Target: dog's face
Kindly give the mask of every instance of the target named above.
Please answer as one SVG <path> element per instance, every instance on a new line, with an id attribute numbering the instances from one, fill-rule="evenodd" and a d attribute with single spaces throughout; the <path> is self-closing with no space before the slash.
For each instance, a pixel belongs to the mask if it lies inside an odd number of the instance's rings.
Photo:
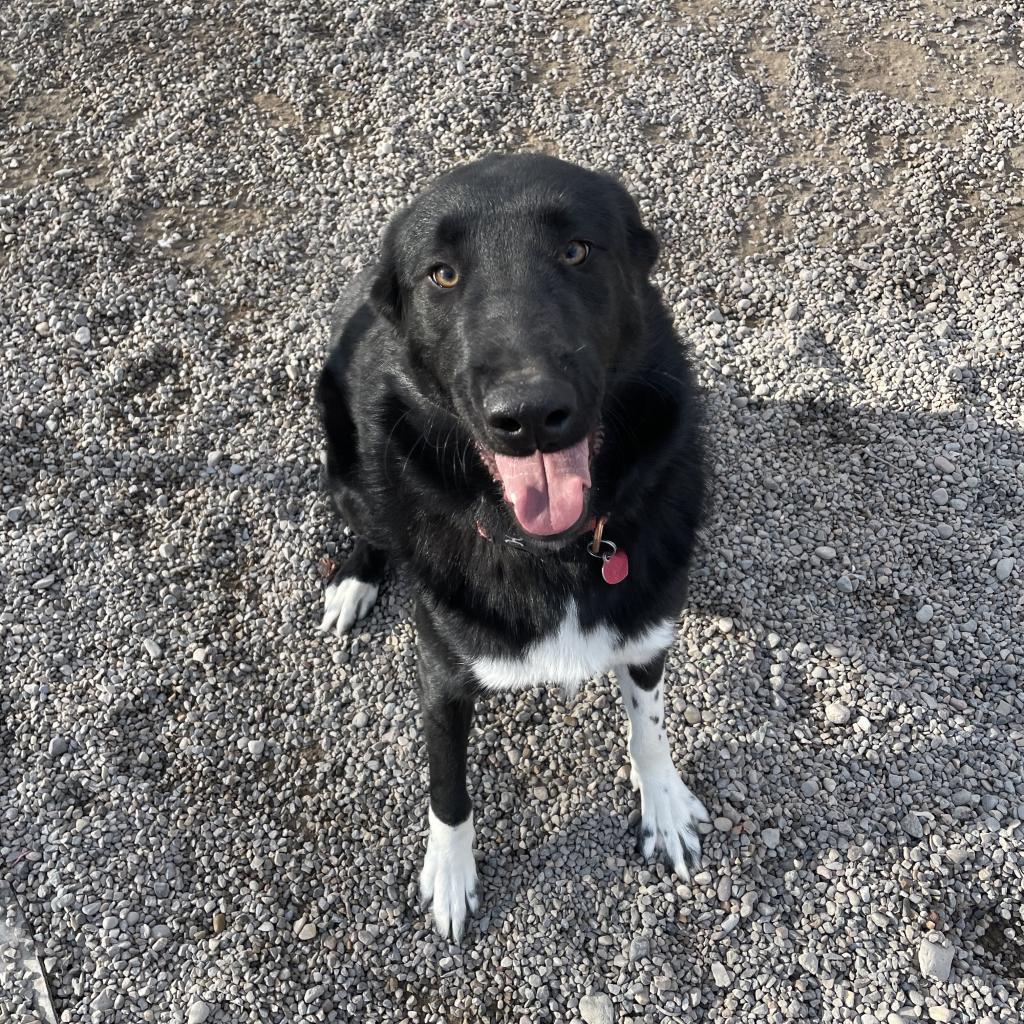
<path id="1" fill-rule="evenodd" d="M 577 531 L 587 514 L 591 458 L 600 440 L 601 411 L 607 387 L 616 374 L 628 373 L 639 353 L 641 289 L 657 256 L 657 240 L 643 228 L 635 202 L 616 181 L 547 156 L 491 157 L 460 168 L 436 181 L 393 219 L 385 235 L 382 258 L 372 290 L 373 300 L 406 340 L 408 361 L 418 387 L 456 416 L 474 440 L 481 457 L 501 487 L 521 529 L 533 537 L 554 539 Z"/>

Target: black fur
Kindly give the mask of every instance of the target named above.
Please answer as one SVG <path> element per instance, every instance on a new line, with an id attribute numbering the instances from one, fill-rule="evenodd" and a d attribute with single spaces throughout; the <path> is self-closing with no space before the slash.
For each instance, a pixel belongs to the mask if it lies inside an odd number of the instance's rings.
<path id="1" fill-rule="evenodd" d="M 663 675 L 667 652 L 663 652 L 648 663 L 640 666 L 630 666 L 629 671 L 632 679 L 636 686 L 645 691 L 654 689 Z M 634 707 L 638 706 L 634 701 Z"/>
<path id="2" fill-rule="evenodd" d="M 606 623 L 627 638 L 678 614 L 685 598 L 687 570 L 701 516 L 705 486 L 698 408 L 684 351 L 659 294 L 647 278 L 659 250 L 628 193 L 611 178 L 543 156 L 490 157 L 443 176 L 393 219 L 385 232 L 380 262 L 350 283 L 334 311 L 331 352 L 318 388 L 328 449 L 327 478 L 341 514 L 361 539 L 349 568 L 375 582 L 383 571 L 384 552 L 415 593 L 423 709 L 430 765 L 432 807 L 441 820 L 455 825 L 469 814 L 465 748 L 478 684 L 468 666 L 480 656 L 517 658 L 534 641 L 557 628 L 570 597 L 576 601 L 583 629 Z M 604 437 L 593 459 L 589 514 L 608 516 L 605 535 L 628 552 L 630 575 L 615 587 L 604 582 L 582 526 L 569 537 L 537 538 L 521 531 L 477 446 L 498 450 L 481 410 L 482 395 L 527 364 L 574 390 L 569 442 L 599 429 Z M 553 255 L 570 239 L 592 242 L 591 254 L 581 266 L 566 266 Z M 445 291 L 429 280 L 431 268 L 440 262 L 459 269 L 460 285 Z M 660 677 L 664 659 L 637 670 L 637 685 L 650 689 Z"/>

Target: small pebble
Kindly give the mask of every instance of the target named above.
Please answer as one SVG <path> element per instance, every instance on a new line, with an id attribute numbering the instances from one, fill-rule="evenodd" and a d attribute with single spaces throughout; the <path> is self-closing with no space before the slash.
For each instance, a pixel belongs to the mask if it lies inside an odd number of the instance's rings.
<path id="1" fill-rule="evenodd" d="M 817 955 L 811 951 L 804 950 L 797 958 L 800 965 L 811 974 L 817 974 L 819 962 Z"/>
<path id="2" fill-rule="evenodd" d="M 187 1020 L 189 1024 L 203 1024 L 209 1017 L 211 1013 L 211 1008 L 204 1000 L 194 1000 L 189 1008 Z"/>
<path id="3" fill-rule="evenodd" d="M 644 937 L 640 936 L 636 936 L 630 941 L 629 954 L 629 962 L 635 962 L 645 958 L 649 955 L 650 947 L 649 941 Z"/>
<path id="4" fill-rule="evenodd" d="M 912 838 L 917 839 L 922 839 L 924 832 L 919 816 L 910 810 L 900 821 L 901 826 L 906 833 Z"/>
<path id="5" fill-rule="evenodd" d="M 846 724 L 850 720 L 852 713 L 850 708 L 845 704 L 841 702 L 832 702 L 825 706 L 825 715 L 827 720 L 832 723 L 839 725 Z"/>
<path id="6" fill-rule="evenodd" d="M 924 977 L 943 983 L 947 981 L 949 977 L 954 957 L 954 948 L 949 942 L 943 943 L 929 936 L 922 938 L 918 953 L 920 970 Z"/>
<path id="7" fill-rule="evenodd" d="M 580 1000 L 579 1007 L 580 1015 L 585 1024 L 614 1024 L 615 1019 L 614 1008 L 609 996 L 603 993 L 584 995 Z"/>

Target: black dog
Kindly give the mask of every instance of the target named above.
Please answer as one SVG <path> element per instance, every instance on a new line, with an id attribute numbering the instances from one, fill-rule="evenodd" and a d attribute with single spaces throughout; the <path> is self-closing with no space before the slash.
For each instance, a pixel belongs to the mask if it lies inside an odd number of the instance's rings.
<path id="1" fill-rule="evenodd" d="M 415 593 L 422 709 L 430 779 L 429 838 L 419 885 L 440 933 L 460 938 L 467 911 L 477 907 L 473 817 L 466 776 L 468 737 L 475 698 L 484 691 L 556 683 L 571 690 L 587 679 L 615 670 L 630 722 L 629 754 L 643 809 L 639 846 L 646 857 L 661 849 L 684 879 L 700 852 L 696 823 L 708 815 L 673 767 L 661 688 L 665 659 L 686 594 L 687 572 L 706 490 L 698 411 L 682 346 L 649 275 L 659 250 L 628 193 L 611 178 L 542 155 L 491 157 L 455 170 L 434 182 L 388 224 L 378 265 L 355 278 L 333 312 L 332 349 L 318 392 L 327 438 L 327 473 L 339 511 L 360 539 L 327 588 L 323 628 L 343 633 L 372 607 L 390 558 Z"/>

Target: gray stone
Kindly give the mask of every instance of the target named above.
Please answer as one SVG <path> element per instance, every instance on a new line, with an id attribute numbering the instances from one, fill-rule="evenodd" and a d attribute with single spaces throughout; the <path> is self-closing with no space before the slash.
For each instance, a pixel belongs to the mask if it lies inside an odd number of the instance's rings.
<path id="1" fill-rule="evenodd" d="M 719 961 L 714 961 L 711 965 L 711 971 L 715 985 L 720 988 L 728 988 L 732 983 L 732 976 L 724 964 Z"/>
<path id="2" fill-rule="evenodd" d="M 212 1011 L 208 1003 L 203 1000 L 194 1000 L 189 1007 L 187 1019 L 188 1024 L 204 1024 L 208 1019 Z"/>
<path id="3" fill-rule="evenodd" d="M 825 715 L 827 720 L 833 724 L 842 725 L 848 723 L 852 715 L 851 709 L 844 703 L 838 701 L 827 704 L 825 708 Z"/>
<path id="4" fill-rule="evenodd" d="M 614 1024 L 615 1019 L 614 1008 L 609 996 L 603 993 L 587 994 L 580 999 L 579 1008 L 580 1015 L 585 1024 Z"/>
<path id="5" fill-rule="evenodd" d="M 922 939 L 919 949 L 919 964 L 922 975 L 927 978 L 943 983 L 947 981 L 949 977 L 954 957 L 954 949 L 951 943 L 941 941 L 931 935 L 927 935 Z"/>
<path id="6" fill-rule="evenodd" d="M 924 832 L 919 816 L 910 810 L 900 821 L 901 826 L 908 836 L 915 839 L 922 839 Z"/>

